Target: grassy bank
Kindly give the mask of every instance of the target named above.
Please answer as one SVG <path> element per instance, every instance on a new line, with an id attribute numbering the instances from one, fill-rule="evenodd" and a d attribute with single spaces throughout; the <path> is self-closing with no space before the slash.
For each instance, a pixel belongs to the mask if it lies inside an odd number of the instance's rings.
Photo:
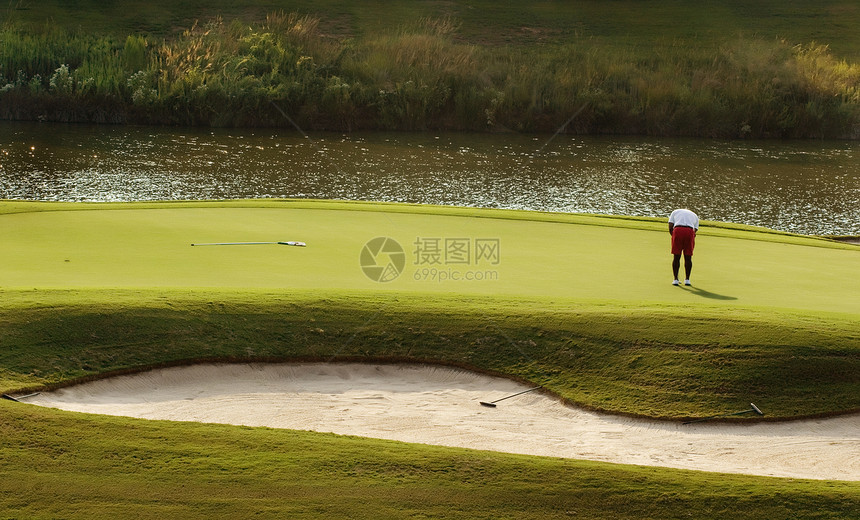
<path id="1" fill-rule="evenodd" d="M 3 328 L 0 381 L 2 391 L 37 389 L 118 371 L 202 360 L 402 360 L 444 363 L 510 376 L 538 384 L 581 406 L 614 412 L 675 419 L 706 416 L 755 402 L 772 418 L 816 415 L 860 409 L 857 392 L 860 355 L 854 317 L 712 309 L 698 312 L 692 320 L 681 306 L 621 306 L 577 301 L 551 304 L 541 301 L 397 294 L 384 297 L 324 291 L 324 298 L 307 291 L 274 294 L 210 291 L 162 291 L 4 291 L 0 318 Z"/>
<path id="2" fill-rule="evenodd" d="M 575 115 L 565 132 L 730 137 L 856 137 L 860 114 L 856 35 L 840 31 L 846 20 L 860 17 L 854 4 L 835 2 L 822 9 L 793 1 L 750 7 L 743 3 L 693 7 L 680 3 L 645 10 L 636 2 L 569 5 L 539 4 L 527 7 L 474 6 L 407 3 L 361 8 L 342 2 L 296 3 L 294 14 L 271 13 L 261 3 L 240 8 L 218 4 L 190 15 L 173 4 L 154 16 L 137 6 L 123 13 L 122 31 L 102 20 L 101 8 L 70 13 L 64 25 L 40 22 L 64 9 L 49 2 L 32 13 L 10 10 L 0 35 L 3 51 L 0 55 L 0 118 L 227 126 L 298 126 L 307 130 L 454 130 L 554 132 Z M 821 33 L 822 17 L 832 21 L 830 32 Z"/>
<path id="3" fill-rule="evenodd" d="M 0 22 L 39 26 L 49 19 L 69 30 L 84 29 L 92 33 L 119 36 L 135 33 L 158 37 L 176 36 L 196 21 L 222 16 L 225 20 L 242 19 L 250 23 L 264 20 L 267 14 L 279 9 L 317 16 L 322 20 L 321 32 L 334 38 L 357 39 L 409 24 L 424 18 L 451 18 L 461 22 L 457 37 L 465 43 L 496 45 L 529 46 L 537 44 L 565 44 L 590 39 L 614 40 L 618 46 L 645 46 L 660 47 L 683 41 L 694 41 L 704 47 L 718 47 L 720 43 L 739 34 L 758 35 L 765 39 L 785 39 L 796 42 L 817 41 L 829 44 L 842 59 L 860 55 L 860 39 L 853 27 L 860 16 L 858 6 L 844 0 L 823 0 L 811 8 L 808 2 L 765 0 L 755 3 L 727 0 L 717 5 L 695 5 L 683 0 L 669 0 L 645 7 L 636 0 L 617 0 L 611 3 L 578 0 L 561 6 L 556 2 L 538 1 L 526 4 L 488 0 L 437 2 L 421 0 L 409 2 L 365 2 L 358 4 L 341 0 L 291 0 L 287 2 L 248 1 L 240 4 L 226 0 L 210 0 L 204 5 L 182 1 L 154 0 L 144 3 L 122 0 L 105 3 L 92 0 L 79 1 L 73 6 L 61 0 L 15 1 L 0 11 Z"/>
<path id="4" fill-rule="evenodd" d="M 749 477 L 509 455 L 311 433 L 213 425 L 145 421 L 61 412 L 0 401 L 0 454 L 5 478 L 0 479 L 0 508 L 6 516 L 33 518 L 217 518 L 414 518 L 520 518 L 549 519 L 572 518 L 711 518 L 727 516 L 752 519 L 849 518 L 860 504 L 860 487 L 855 483 L 823 482 Z"/>

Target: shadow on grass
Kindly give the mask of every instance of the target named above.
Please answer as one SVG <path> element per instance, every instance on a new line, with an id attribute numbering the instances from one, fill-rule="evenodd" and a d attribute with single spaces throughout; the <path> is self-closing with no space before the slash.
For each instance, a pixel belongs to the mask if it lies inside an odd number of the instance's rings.
<path id="1" fill-rule="evenodd" d="M 733 296 L 723 295 L 711 292 L 697 287 L 689 286 L 682 286 L 684 289 L 689 291 L 695 295 L 700 296 L 706 298 L 717 300 L 737 300 L 738 298 Z"/>

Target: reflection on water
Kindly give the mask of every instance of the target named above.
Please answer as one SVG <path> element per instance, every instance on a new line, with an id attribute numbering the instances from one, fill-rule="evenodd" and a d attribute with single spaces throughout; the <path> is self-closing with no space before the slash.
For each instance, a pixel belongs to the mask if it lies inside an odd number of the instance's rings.
<path id="1" fill-rule="evenodd" d="M 392 201 L 569 212 L 664 216 L 677 207 L 691 207 L 704 219 L 744 223 L 807 234 L 860 234 L 860 144 L 852 142 L 762 142 L 616 137 L 558 136 L 547 144 L 548 136 L 465 134 L 327 134 L 308 137 L 285 130 L 187 129 L 0 123 L 0 198 L 75 201 L 109 201 L 294 197 Z"/>

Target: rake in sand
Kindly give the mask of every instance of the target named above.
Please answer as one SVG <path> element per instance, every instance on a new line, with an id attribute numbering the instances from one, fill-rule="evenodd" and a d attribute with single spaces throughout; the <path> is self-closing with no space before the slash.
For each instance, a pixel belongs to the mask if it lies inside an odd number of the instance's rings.
<path id="1" fill-rule="evenodd" d="M 483 406 L 490 407 L 496 407 L 496 403 L 503 400 L 507 399 L 540 389 L 541 387 L 539 386 L 510 395 L 490 402 L 486 402 L 482 401 L 479 403 Z"/>
<path id="2" fill-rule="evenodd" d="M 12 396 L 4 393 L 5 394 L 0 395 L 3 399 L 5 399 L 17 402 L 22 402 L 19 400 L 35 396 L 40 394 L 40 392 L 36 392 L 34 393 L 33 393 L 21 396 L 15 397 Z"/>

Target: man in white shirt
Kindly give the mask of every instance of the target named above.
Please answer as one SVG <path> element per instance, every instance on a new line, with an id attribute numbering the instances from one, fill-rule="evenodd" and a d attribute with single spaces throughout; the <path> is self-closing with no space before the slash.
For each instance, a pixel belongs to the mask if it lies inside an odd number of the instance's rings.
<path id="1" fill-rule="evenodd" d="M 696 232 L 699 226 L 699 220 L 696 214 L 688 209 L 676 209 L 671 214 L 668 222 L 669 230 L 671 237 L 671 252 L 673 256 L 672 266 L 674 278 L 672 285 L 680 285 L 679 278 L 680 259 L 683 252 L 684 257 L 685 271 L 686 277 L 683 285 L 691 286 L 690 278 L 692 267 L 692 257 L 695 244 L 695 238 Z"/>

